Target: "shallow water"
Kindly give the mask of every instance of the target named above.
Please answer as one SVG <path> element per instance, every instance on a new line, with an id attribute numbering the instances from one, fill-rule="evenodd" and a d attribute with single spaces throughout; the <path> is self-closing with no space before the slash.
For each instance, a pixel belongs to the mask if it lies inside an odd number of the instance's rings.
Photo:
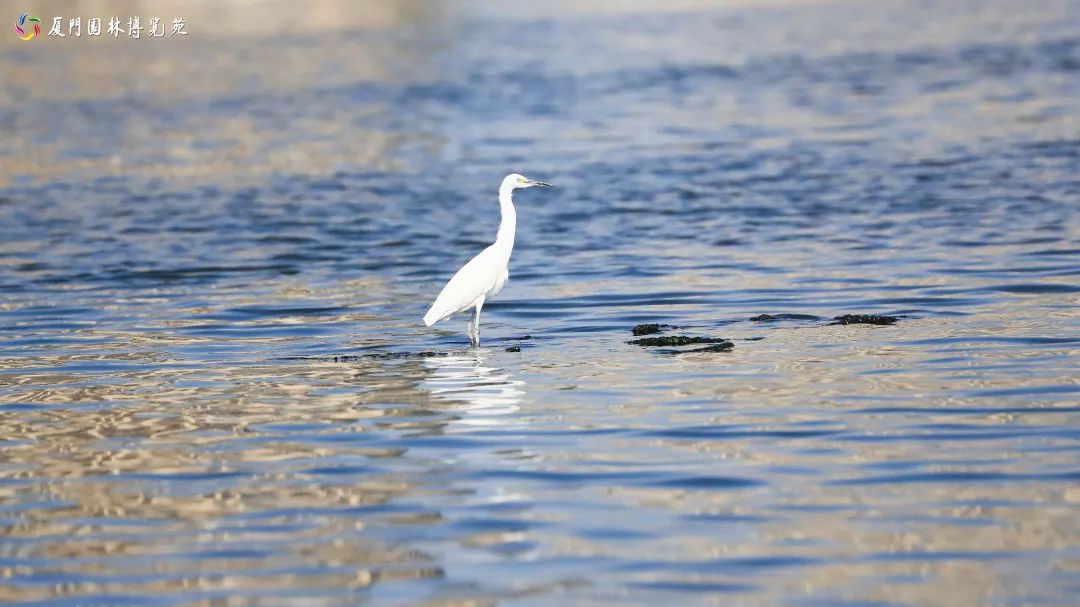
<path id="1" fill-rule="evenodd" d="M 235 37 L 192 10 L 190 40 L 152 42 L 153 62 L 127 73 L 134 41 L 5 41 L 0 48 L 8 73 L 0 104 L 0 296 L 0 601 L 57 604 L 400 604 L 468 602 L 511 604 L 1066 605 L 1080 592 L 1080 179 L 1080 4 L 1048 1 L 1026 10 L 1006 2 L 899 2 L 585 10 L 406 4 L 374 24 L 347 13 L 322 38 L 255 30 Z M 485 308 L 481 350 L 469 351 L 462 317 L 426 329 L 419 320 L 443 280 L 495 236 L 498 180 L 511 170 L 559 184 L 559 190 L 518 193 L 518 241 L 506 290 Z M 675 354 L 630 345 L 631 327 L 644 321 L 678 325 L 677 334 L 730 338 L 732 353 Z M 851 312 L 899 315 L 893 326 L 829 326 L 831 317 Z M 770 323 L 748 321 L 761 313 L 803 315 Z"/>

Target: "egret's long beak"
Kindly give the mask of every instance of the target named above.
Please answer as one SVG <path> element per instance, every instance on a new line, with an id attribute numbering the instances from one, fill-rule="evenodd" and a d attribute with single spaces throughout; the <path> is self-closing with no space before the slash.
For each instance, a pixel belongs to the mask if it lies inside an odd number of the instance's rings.
<path id="1" fill-rule="evenodd" d="M 529 180 L 530 184 L 530 185 L 534 186 L 551 187 L 555 187 L 555 186 L 549 183 L 533 180 Z"/>

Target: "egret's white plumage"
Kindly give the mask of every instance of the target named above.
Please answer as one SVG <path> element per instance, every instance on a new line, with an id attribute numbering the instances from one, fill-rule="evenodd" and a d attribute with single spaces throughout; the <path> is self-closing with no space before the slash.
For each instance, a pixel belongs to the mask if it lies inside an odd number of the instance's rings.
<path id="1" fill-rule="evenodd" d="M 512 200 L 512 193 L 515 189 L 537 186 L 551 186 L 546 183 L 532 180 L 517 174 L 509 174 L 502 182 L 499 192 L 501 220 L 495 242 L 476 255 L 457 272 L 444 287 L 425 315 L 423 320 L 428 327 L 452 315 L 470 308 L 474 308 L 474 318 L 469 323 L 469 338 L 474 347 L 479 345 L 479 321 L 481 309 L 486 301 L 497 294 L 507 282 L 509 276 L 508 267 L 516 233 L 516 213 Z"/>

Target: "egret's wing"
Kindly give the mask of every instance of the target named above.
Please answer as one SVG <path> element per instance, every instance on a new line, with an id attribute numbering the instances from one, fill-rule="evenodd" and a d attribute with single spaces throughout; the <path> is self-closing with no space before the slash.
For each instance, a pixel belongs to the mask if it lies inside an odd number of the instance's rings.
<path id="1" fill-rule="evenodd" d="M 489 247 L 474 257 L 457 272 L 444 287 L 425 315 L 423 321 L 428 326 L 468 308 L 491 288 L 498 276 L 500 271 L 494 251 Z"/>

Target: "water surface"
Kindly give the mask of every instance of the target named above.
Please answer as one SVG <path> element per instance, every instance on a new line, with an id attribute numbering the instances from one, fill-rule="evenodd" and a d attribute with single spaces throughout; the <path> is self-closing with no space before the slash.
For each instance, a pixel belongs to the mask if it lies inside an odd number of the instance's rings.
<path id="1" fill-rule="evenodd" d="M 0 98 L 0 486 L 0 602 L 47 604 L 417 604 L 1066 605 L 1080 593 L 1080 204 L 1080 5 L 1073 3 L 896 1 L 580 9 L 402 3 L 387 14 L 340 10 L 318 36 L 288 30 L 291 12 L 230 31 L 229 18 L 190 9 L 187 40 L 44 40 L 0 43 L 6 72 Z M 559 184 L 558 190 L 518 193 L 518 242 L 506 291 L 485 307 L 481 349 L 469 350 L 462 317 L 427 329 L 419 319 L 445 279 L 495 237 L 497 183 L 510 170 Z M 733 352 L 676 355 L 628 344 L 631 327 L 644 321 L 679 325 L 678 334 L 731 338 Z M 894 326 L 830 326 L 831 317 L 849 312 L 899 315 Z M 791 316 L 775 322 L 748 321 L 761 313 Z M 64 15 L 98 10 L 76 2 Z"/>

